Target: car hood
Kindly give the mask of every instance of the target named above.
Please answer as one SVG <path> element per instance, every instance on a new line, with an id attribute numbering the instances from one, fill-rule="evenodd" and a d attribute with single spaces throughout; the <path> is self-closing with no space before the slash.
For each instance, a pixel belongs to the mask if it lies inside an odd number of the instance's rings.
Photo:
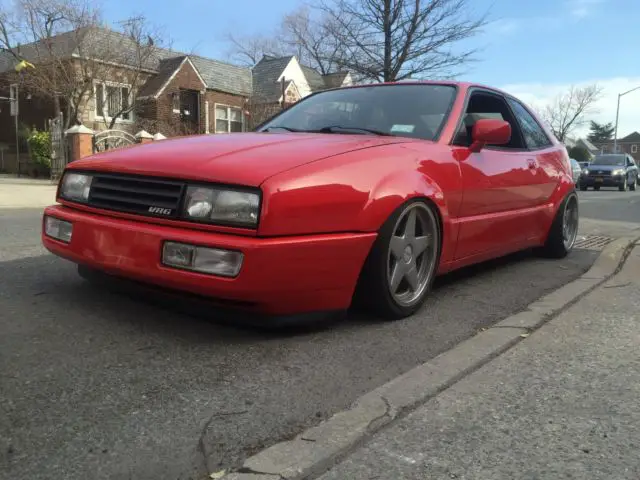
<path id="1" fill-rule="evenodd" d="M 413 139 L 397 137 L 383 137 L 363 135 L 286 133 L 239 133 L 231 134 L 200 135 L 160 141 L 138 146 L 116 149 L 81 159 L 70 164 L 69 168 L 189 179 L 252 186 L 258 186 L 268 178 L 284 171 L 315 161 L 352 151 L 394 143 L 409 142 Z"/>
<path id="2" fill-rule="evenodd" d="M 590 171 L 597 171 L 610 172 L 614 170 L 623 169 L 625 169 L 625 166 L 621 165 L 611 166 L 613 165 L 602 165 L 592 164 L 587 167 L 584 167 Z"/>

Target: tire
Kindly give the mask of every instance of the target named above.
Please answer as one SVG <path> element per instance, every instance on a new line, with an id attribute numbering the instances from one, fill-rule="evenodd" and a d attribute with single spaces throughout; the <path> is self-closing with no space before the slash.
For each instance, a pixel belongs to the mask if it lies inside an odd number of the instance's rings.
<path id="1" fill-rule="evenodd" d="M 573 191 L 566 196 L 557 212 L 548 234 L 545 244 L 540 250 L 541 255 L 548 258 L 560 259 L 566 257 L 572 249 L 576 239 L 579 225 L 579 207 L 577 194 Z M 571 231 L 569 241 L 566 241 L 565 235 L 564 224 L 566 219 L 565 214 L 568 208 L 572 209 L 575 208 L 575 218 L 570 219 L 575 222 L 574 230 Z"/>
<path id="2" fill-rule="evenodd" d="M 623 192 L 628 190 L 628 181 L 626 177 L 623 184 L 624 185 L 619 186 L 619 191 L 621 191 Z"/>
<path id="3" fill-rule="evenodd" d="M 636 190 L 637 182 L 637 177 L 636 179 L 635 177 L 633 182 L 629 187 L 629 188 L 631 191 L 635 191 Z"/>
<path id="4" fill-rule="evenodd" d="M 600 190 L 600 186 L 598 185 L 593 187 L 595 191 L 599 191 Z"/>
<path id="5" fill-rule="evenodd" d="M 442 231 L 439 214 L 435 206 L 425 200 L 410 200 L 395 210 L 382 226 L 362 269 L 354 298 L 356 304 L 378 317 L 388 320 L 398 320 L 414 314 L 422 307 L 432 287 L 440 260 Z M 413 252 L 419 250 L 422 246 L 416 246 L 417 250 L 401 243 L 405 237 L 398 234 L 408 224 L 407 220 L 413 210 L 416 216 L 415 224 L 420 226 L 414 232 L 422 231 L 423 237 L 417 236 L 415 240 L 423 239 L 426 250 L 413 256 Z M 395 291 L 393 285 L 394 272 L 409 268 L 412 261 L 415 267 L 413 279 L 419 286 L 412 291 L 408 271 L 406 275 L 398 275 L 402 279 L 396 282 Z M 403 298 L 402 289 L 406 285 L 406 294 Z M 430 241 L 425 240 L 430 235 Z M 404 255 L 397 254 L 404 251 Z"/>
<path id="6" fill-rule="evenodd" d="M 580 191 L 587 191 L 588 187 L 583 185 L 580 185 Z"/>

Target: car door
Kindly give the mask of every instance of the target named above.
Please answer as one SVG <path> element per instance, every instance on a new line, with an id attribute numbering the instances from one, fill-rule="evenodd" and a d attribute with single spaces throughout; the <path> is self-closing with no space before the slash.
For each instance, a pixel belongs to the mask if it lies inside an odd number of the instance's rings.
<path id="1" fill-rule="evenodd" d="M 569 158 L 564 148 L 555 146 L 542 127 L 528 109 L 518 100 L 508 96 L 507 100 L 521 129 L 526 147 L 529 152 L 530 157 L 535 159 L 537 167 L 535 182 L 538 193 L 537 205 L 544 205 L 548 203 L 557 187 L 565 170 Z"/>
<path id="2" fill-rule="evenodd" d="M 453 144 L 467 149 L 470 144 L 473 125 L 479 118 L 499 118 L 511 124 L 512 134 L 510 142 L 505 145 L 487 145 L 479 152 L 460 156 L 463 196 L 458 217 L 459 229 L 456 259 L 478 256 L 490 256 L 525 245 L 540 235 L 543 223 L 540 207 L 543 203 L 545 176 L 537 158 L 527 147 L 519 125 L 503 95 L 482 89 L 473 89 L 470 94 Z"/>

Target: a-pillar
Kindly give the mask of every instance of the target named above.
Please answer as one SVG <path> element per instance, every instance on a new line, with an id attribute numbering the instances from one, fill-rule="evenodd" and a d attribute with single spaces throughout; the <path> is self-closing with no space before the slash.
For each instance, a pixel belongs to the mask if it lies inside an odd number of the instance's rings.
<path id="1" fill-rule="evenodd" d="M 94 131 L 82 125 L 76 125 L 65 131 L 65 133 L 69 146 L 70 156 L 69 161 L 75 161 L 93 154 L 93 139 Z"/>

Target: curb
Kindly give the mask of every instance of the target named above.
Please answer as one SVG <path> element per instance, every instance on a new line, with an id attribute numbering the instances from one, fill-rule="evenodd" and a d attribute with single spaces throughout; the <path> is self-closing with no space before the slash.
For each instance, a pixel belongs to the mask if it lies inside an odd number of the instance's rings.
<path id="1" fill-rule="evenodd" d="M 369 436 L 386 425 L 449 387 L 473 371 L 481 367 L 510 348 L 604 282 L 620 270 L 637 239 L 624 237 L 612 242 L 605 247 L 589 270 L 579 278 L 530 304 L 526 310 L 509 317 L 427 362 L 418 366 L 361 397 L 347 410 L 338 413 L 314 427 L 308 429 L 291 440 L 278 443 L 247 459 L 241 468 L 222 477 L 223 480 L 301 480 L 322 474 L 342 459 Z"/>

